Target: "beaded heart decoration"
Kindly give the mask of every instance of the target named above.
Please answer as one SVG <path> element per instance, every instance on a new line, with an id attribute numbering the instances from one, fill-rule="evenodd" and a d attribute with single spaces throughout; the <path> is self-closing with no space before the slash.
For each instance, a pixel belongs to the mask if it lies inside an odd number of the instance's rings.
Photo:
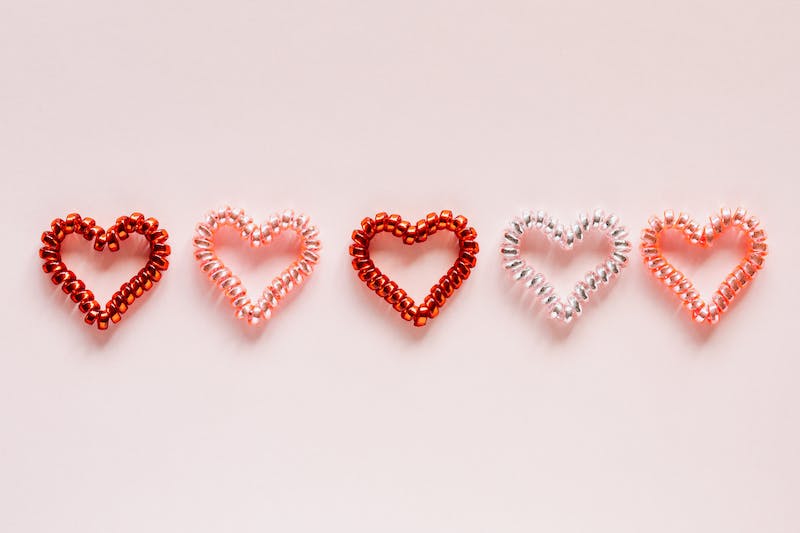
<path id="1" fill-rule="evenodd" d="M 154 218 L 146 218 L 143 214 L 136 212 L 128 216 L 119 217 L 111 228 L 107 230 L 97 225 L 94 219 L 74 213 L 69 214 L 65 219 L 57 218 L 51 222 L 51 229 L 43 232 L 41 239 L 44 245 L 38 253 L 44 262 L 43 267 L 44 272 L 51 275 L 51 280 L 63 290 L 84 314 L 85 323 L 91 325 L 96 324 L 99 330 L 106 330 L 110 323 L 118 323 L 131 304 L 158 282 L 169 265 L 167 258 L 170 253 L 170 247 L 166 242 L 168 238 L 167 230 L 159 229 L 159 222 Z M 150 247 L 150 255 L 144 267 L 126 282 L 119 289 L 104 306 L 97 302 L 93 293 L 64 263 L 61 256 L 61 245 L 67 235 L 74 233 L 82 236 L 88 241 L 93 241 L 93 248 L 99 252 L 107 248 L 111 252 L 118 251 L 122 242 L 134 233 L 142 235 L 147 239 Z"/>
<path id="2" fill-rule="evenodd" d="M 656 278 L 678 297 L 695 322 L 713 324 L 717 322 L 743 288 L 751 282 L 762 267 L 767 254 L 766 233 L 760 228 L 758 219 L 748 214 L 744 208 L 740 207 L 733 211 L 728 208 L 722 208 L 719 213 L 709 217 L 708 223 L 702 226 L 684 213 L 675 214 L 672 210 L 665 211 L 663 217 L 654 216 L 649 219 L 647 228 L 642 231 L 641 240 L 641 250 L 646 266 Z M 690 280 L 682 273 L 669 263 L 662 253 L 660 240 L 663 232 L 672 229 L 679 231 L 688 243 L 705 248 L 712 247 L 715 237 L 730 229 L 738 229 L 747 238 L 747 250 L 743 258 L 719 286 L 709 302 L 703 299 Z"/>
<path id="3" fill-rule="evenodd" d="M 373 218 L 367 217 L 362 220 L 360 229 L 353 231 L 352 236 L 353 243 L 349 248 L 349 253 L 353 257 L 352 264 L 359 277 L 367 286 L 399 312 L 402 318 L 418 327 L 425 326 L 429 320 L 435 318 L 448 299 L 462 284 L 469 276 L 477 261 L 476 256 L 479 250 L 476 230 L 468 225 L 467 219 L 462 216 L 454 216 L 452 211 L 444 210 L 439 214 L 431 213 L 414 224 L 405 220 L 398 214 L 379 213 Z M 430 290 L 429 294 L 425 296 L 421 305 L 417 305 L 413 299 L 393 281 L 379 270 L 370 258 L 369 247 L 372 237 L 381 232 L 386 232 L 401 239 L 404 244 L 411 245 L 424 242 L 437 231 L 450 231 L 456 235 L 459 245 L 459 253 L 453 265 Z"/>
<path id="4" fill-rule="evenodd" d="M 611 283 L 621 272 L 628 262 L 628 255 L 631 249 L 627 230 L 619 224 L 619 218 L 613 214 L 606 215 L 599 209 L 591 213 L 581 213 L 576 221 L 570 225 L 563 225 L 543 211 L 523 213 L 521 217 L 513 219 L 504 234 L 500 253 L 503 259 L 503 267 L 510 272 L 513 280 L 521 284 L 535 296 L 544 306 L 550 318 L 568 323 L 582 314 L 583 304 L 590 300 L 591 296 L 603 286 Z M 611 250 L 608 256 L 579 280 L 566 298 L 559 296 L 544 274 L 533 268 L 520 254 L 521 237 L 529 230 L 540 231 L 552 242 L 567 250 L 572 249 L 575 243 L 581 241 L 588 232 L 595 231 L 603 233 L 608 239 Z"/>
<path id="5" fill-rule="evenodd" d="M 256 325 L 269 319 L 288 294 L 301 285 L 311 274 L 320 257 L 321 244 L 317 228 L 311 224 L 308 216 L 289 210 L 272 215 L 259 225 L 241 209 L 226 207 L 211 211 L 197 225 L 193 242 L 195 259 L 200 263 L 200 269 L 228 298 L 237 318 L 244 320 L 251 325 Z M 215 250 L 215 236 L 219 227 L 228 226 L 236 229 L 243 240 L 253 248 L 269 245 L 281 232 L 288 230 L 297 234 L 301 244 L 298 257 L 266 286 L 259 297 L 251 297 L 241 280 L 218 257 Z"/>

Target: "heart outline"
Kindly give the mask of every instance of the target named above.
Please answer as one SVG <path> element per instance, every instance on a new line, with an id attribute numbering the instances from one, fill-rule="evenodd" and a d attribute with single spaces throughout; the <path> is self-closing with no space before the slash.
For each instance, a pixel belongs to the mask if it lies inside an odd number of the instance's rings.
<path id="1" fill-rule="evenodd" d="M 310 277 L 320 257 L 321 244 L 318 231 L 306 214 L 297 214 L 291 209 L 268 216 L 260 226 L 242 209 L 226 206 L 207 213 L 202 221 L 196 225 L 193 241 L 195 259 L 199 262 L 200 269 L 228 298 L 237 318 L 244 320 L 251 326 L 267 321 L 288 295 Z M 224 263 L 216 254 L 214 239 L 219 227 L 228 226 L 239 230 L 239 236 L 254 248 L 269 245 L 283 230 L 293 230 L 300 239 L 301 249 L 297 259 L 293 261 L 266 285 L 260 297 L 253 301 L 241 280 Z"/>
<path id="2" fill-rule="evenodd" d="M 348 249 L 352 258 L 352 265 L 358 276 L 367 286 L 388 303 L 400 314 L 402 318 L 417 327 L 423 327 L 432 319 L 436 317 L 446 302 L 470 275 L 471 271 L 476 265 L 479 246 L 476 240 L 477 232 L 473 227 L 469 227 L 467 218 L 461 215 L 454 216 L 452 211 L 444 210 L 439 214 L 431 212 L 414 224 L 404 219 L 398 214 L 389 215 L 385 212 L 377 213 L 374 218 L 366 217 L 361 222 L 361 229 L 354 230 L 351 235 L 352 243 Z M 457 237 L 459 245 L 458 256 L 445 275 L 434 284 L 419 306 L 415 302 L 406 292 L 376 267 L 369 254 L 369 245 L 373 237 L 379 233 L 386 232 L 401 239 L 404 244 L 411 245 L 424 242 L 437 231 L 450 231 Z"/>
<path id="3" fill-rule="evenodd" d="M 649 271 L 678 297 L 689 312 L 692 320 L 697 323 L 715 324 L 745 286 L 749 284 L 762 268 L 767 254 L 766 233 L 760 226 L 760 221 L 741 207 L 734 210 L 724 207 L 717 214 L 711 215 L 708 223 L 702 226 L 682 211 L 677 216 L 673 210 L 665 210 L 663 217 L 653 216 L 648 221 L 648 227 L 643 230 L 641 236 L 641 251 L 645 264 Z M 669 262 L 663 255 L 660 244 L 661 233 L 668 230 L 678 230 L 687 242 L 705 248 L 711 247 L 717 235 L 737 227 L 748 239 L 748 249 L 744 257 L 733 270 L 720 284 L 711 298 L 711 302 L 706 301 L 695 288 L 693 282 Z"/>
<path id="4" fill-rule="evenodd" d="M 43 271 L 51 276 L 51 281 L 56 285 L 61 285 L 62 291 L 70 297 L 84 315 L 84 322 L 88 325 L 96 324 L 99 330 L 107 330 L 110 323 L 119 323 L 123 315 L 132 304 L 162 278 L 162 272 L 167 270 L 170 262 L 166 259 L 172 251 L 167 243 L 168 234 L 154 217 L 147 218 L 141 213 L 135 212 L 128 216 L 118 217 L 114 225 L 107 230 L 97 224 L 93 218 L 70 212 L 64 219 L 56 218 L 51 223 L 51 229 L 42 233 L 41 240 L 44 245 L 39 251 Z M 93 241 L 93 249 L 101 253 L 107 246 L 110 252 L 118 251 L 122 242 L 134 232 L 144 236 L 150 245 L 150 253 L 144 267 L 120 287 L 102 308 L 84 282 L 62 262 L 61 244 L 68 234 L 82 235 L 88 241 Z"/>
<path id="5" fill-rule="evenodd" d="M 575 223 L 564 225 L 541 209 L 536 212 L 526 211 L 519 217 L 513 219 L 504 234 L 500 254 L 503 259 L 503 267 L 510 272 L 513 280 L 521 284 L 528 290 L 532 290 L 534 295 L 544 306 L 550 318 L 567 324 L 582 315 L 583 306 L 600 287 L 610 284 L 619 275 L 628 262 L 628 255 L 631 250 L 627 229 L 619 224 L 619 219 L 614 213 L 606 215 L 603 210 L 597 209 L 592 213 L 580 213 Z M 585 274 L 582 280 L 577 282 L 569 296 L 565 299 L 558 294 L 542 272 L 537 272 L 520 254 L 521 237 L 530 230 L 538 230 L 551 241 L 568 251 L 590 231 L 600 231 L 611 244 L 612 249 L 608 256 Z"/>

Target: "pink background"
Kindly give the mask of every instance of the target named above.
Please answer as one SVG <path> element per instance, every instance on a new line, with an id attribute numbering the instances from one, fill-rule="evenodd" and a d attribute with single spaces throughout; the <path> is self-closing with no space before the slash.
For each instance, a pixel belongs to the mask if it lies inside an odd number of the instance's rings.
<path id="1" fill-rule="evenodd" d="M 0 178 L 5 219 L 0 400 L 0 532 L 311 531 L 788 532 L 800 531 L 800 361 L 796 344 L 798 294 L 796 229 L 800 130 L 800 3 L 784 1 L 445 2 L 441 1 L 81 2 L 6 2 L 0 5 Z M 638 257 L 622 278 L 571 329 L 557 328 L 519 304 L 499 268 L 498 247 L 505 222 L 524 208 L 542 208 L 565 220 L 596 205 L 615 211 L 636 237 L 650 214 L 670 207 L 703 218 L 721 206 L 743 204 L 763 220 L 772 250 L 762 277 L 713 331 L 696 327 L 647 275 Z M 204 211 L 224 202 L 244 207 L 258 219 L 286 206 L 306 210 L 320 227 L 325 250 L 315 278 L 260 332 L 246 331 L 217 300 L 191 258 L 190 233 Z M 117 215 L 139 209 L 160 219 L 171 235 L 174 262 L 162 283 L 105 335 L 83 326 L 71 303 L 41 274 L 37 239 L 52 219 L 75 209 L 108 225 Z M 440 317 L 422 332 L 409 327 L 357 282 L 346 254 L 350 232 L 362 217 L 386 209 L 414 219 L 446 207 L 469 216 L 482 246 L 477 270 Z M 386 242 L 378 261 L 415 295 L 425 291 L 451 258 L 446 238 L 425 254 Z M 128 246 L 117 261 L 99 260 L 73 242 L 70 263 L 105 297 L 136 267 L 142 253 Z M 731 241 L 716 254 L 677 253 L 676 261 L 708 292 L 738 257 Z M 252 285 L 274 273 L 289 252 L 250 254 L 229 245 L 223 252 Z M 563 288 L 600 255 L 589 246 L 570 260 L 531 251 L 533 260 Z"/>

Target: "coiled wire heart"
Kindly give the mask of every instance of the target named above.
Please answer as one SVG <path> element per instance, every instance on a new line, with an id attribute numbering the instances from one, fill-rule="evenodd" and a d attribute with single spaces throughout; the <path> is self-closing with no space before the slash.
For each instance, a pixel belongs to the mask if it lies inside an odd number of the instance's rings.
<path id="1" fill-rule="evenodd" d="M 503 267 L 510 272 L 513 280 L 521 284 L 528 290 L 533 291 L 534 296 L 545 306 L 550 318 L 568 323 L 582 314 L 583 306 L 600 287 L 610 284 L 621 272 L 628 262 L 628 255 L 631 249 L 627 230 L 619 224 L 619 218 L 613 214 L 606 215 L 603 210 L 598 209 L 591 213 L 581 213 L 575 223 L 564 225 L 543 211 L 533 212 L 527 211 L 517 218 L 513 219 L 504 234 L 500 253 L 503 259 Z M 580 279 L 566 298 L 559 296 L 544 274 L 534 269 L 520 254 L 520 246 L 522 235 L 531 230 L 541 231 L 551 241 L 566 249 L 572 249 L 575 243 L 581 241 L 589 231 L 598 231 L 604 234 L 610 243 L 611 250 L 608 256 Z"/>
<path id="2" fill-rule="evenodd" d="M 308 216 L 289 210 L 270 216 L 260 226 L 241 209 L 226 207 L 210 211 L 196 227 L 195 236 L 193 240 L 195 259 L 199 262 L 201 271 L 228 297 L 237 318 L 244 320 L 251 325 L 256 325 L 269 319 L 288 294 L 301 285 L 311 274 L 320 257 L 321 244 L 317 228 L 312 225 Z M 252 297 L 240 279 L 217 256 L 215 248 L 215 236 L 219 228 L 224 226 L 234 227 L 251 247 L 256 248 L 270 244 L 282 232 L 288 230 L 297 234 L 301 242 L 299 256 L 267 285 L 259 297 Z"/>
<path id="3" fill-rule="evenodd" d="M 723 207 L 718 214 L 711 215 L 707 224 L 702 226 L 684 213 L 675 214 L 672 210 L 665 211 L 663 217 L 654 216 L 649 219 L 647 228 L 642 231 L 641 240 L 641 251 L 646 266 L 657 279 L 678 297 L 695 322 L 713 324 L 717 322 L 743 288 L 751 282 L 762 268 L 767 254 L 766 233 L 759 226 L 759 220 L 750 214 L 742 207 L 733 210 Z M 688 278 L 667 261 L 661 251 L 661 237 L 666 230 L 678 230 L 687 242 L 705 248 L 711 247 L 716 237 L 729 229 L 737 229 L 747 238 L 748 247 L 744 257 L 720 285 L 709 301 L 704 300 Z"/>
<path id="4" fill-rule="evenodd" d="M 113 226 L 107 230 L 97 224 L 93 218 L 74 213 L 67 215 L 65 219 L 57 218 L 52 221 L 50 230 L 43 232 L 41 239 L 44 245 L 38 253 L 44 262 L 42 267 L 45 273 L 50 274 L 54 284 L 61 285 L 62 289 L 84 314 L 85 323 L 91 325 L 96 324 L 99 330 L 107 330 L 110 323 L 118 323 L 131 304 L 158 282 L 169 265 L 167 258 L 171 254 L 170 246 L 166 243 L 168 236 L 166 230 L 159 228 L 159 222 L 154 218 L 148 218 L 141 213 L 135 212 L 128 216 L 119 217 Z M 108 250 L 112 252 L 118 251 L 122 242 L 135 233 L 144 236 L 150 247 L 150 255 L 144 267 L 120 287 L 103 307 L 97 302 L 93 293 L 64 263 L 61 256 L 61 245 L 66 236 L 73 233 L 82 236 L 88 241 L 92 241 L 95 251 Z"/>

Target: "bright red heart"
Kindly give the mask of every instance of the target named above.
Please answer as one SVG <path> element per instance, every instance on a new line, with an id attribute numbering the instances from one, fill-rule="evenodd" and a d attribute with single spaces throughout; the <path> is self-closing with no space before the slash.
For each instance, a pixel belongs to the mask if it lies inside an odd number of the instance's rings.
<path id="1" fill-rule="evenodd" d="M 439 214 L 431 213 L 413 225 L 397 214 L 378 213 L 374 219 L 368 217 L 362 220 L 361 227 L 352 233 L 353 244 L 349 248 L 353 266 L 362 281 L 401 314 L 402 318 L 420 327 L 426 325 L 427 321 L 437 316 L 440 309 L 454 292 L 469 277 L 471 270 L 476 264 L 476 255 L 480 249 L 475 239 L 478 235 L 475 229 L 467 226 L 468 222 L 464 216 L 454 216 L 450 210 L 444 210 Z M 459 254 L 453 265 L 425 297 L 422 305 L 416 305 L 413 299 L 401 288 L 378 269 L 370 258 L 369 245 L 373 237 L 380 232 L 387 232 L 401 239 L 405 244 L 410 245 L 426 241 L 428 236 L 440 230 L 452 231 L 459 241 Z"/>
<path id="2" fill-rule="evenodd" d="M 643 229 L 642 236 L 641 249 L 646 264 L 653 274 L 679 298 L 690 312 L 692 319 L 699 323 L 716 323 L 742 289 L 751 282 L 763 265 L 767 252 L 766 235 L 763 229 L 759 228 L 759 222 L 756 217 L 748 215 L 745 209 L 739 208 L 734 211 L 723 207 L 719 214 L 709 217 L 709 223 L 702 226 L 683 213 L 677 215 L 671 210 L 665 211 L 663 218 L 653 217 L 649 220 L 649 228 Z M 719 286 L 709 302 L 703 299 L 690 280 L 667 261 L 662 255 L 660 241 L 661 233 L 672 228 L 679 231 L 689 243 L 703 247 L 711 246 L 716 236 L 731 228 L 737 228 L 748 238 L 748 250 L 743 259 Z"/>
<path id="3" fill-rule="evenodd" d="M 41 241 L 45 244 L 38 253 L 44 262 L 43 267 L 44 272 L 50 275 L 54 284 L 61 285 L 63 290 L 85 315 L 84 320 L 88 325 L 97 324 L 98 329 L 103 330 L 108 329 L 109 322 L 118 323 L 128 308 L 134 301 L 161 279 L 163 272 L 170 266 L 167 257 L 170 253 L 170 247 L 166 243 L 168 236 L 166 230 L 158 228 L 159 222 L 154 218 L 147 218 L 140 213 L 119 217 L 112 229 L 106 230 L 96 224 L 91 217 L 82 218 L 78 213 L 72 213 L 64 219 L 56 218 L 51 224 L 51 229 L 42 233 Z M 103 251 L 107 245 L 109 251 L 114 252 L 119 250 L 121 242 L 128 238 L 131 233 L 138 233 L 146 238 L 150 246 L 150 254 L 145 266 L 125 283 L 120 288 L 103 307 L 95 299 L 94 295 L 76 275 L 63 263 L 61 255 L 61 244 L 67 235 L 73 233 L 81 235 L 88 241 L 94 241 L 94 250 Z"/>

